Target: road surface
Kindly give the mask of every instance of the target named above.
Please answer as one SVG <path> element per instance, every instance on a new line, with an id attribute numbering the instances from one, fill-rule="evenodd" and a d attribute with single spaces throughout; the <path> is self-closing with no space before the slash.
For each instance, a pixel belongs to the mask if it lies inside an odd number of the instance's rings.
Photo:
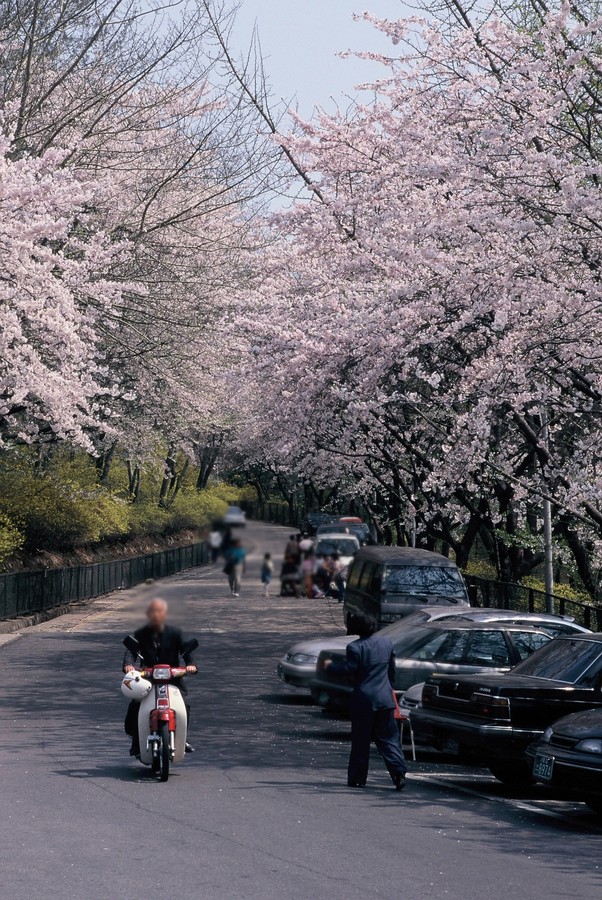
<path id="1" fill-rule="evenodd" d="M 359 791 L 346 788 L 345 771 L 349 742 L 348 723 L 327 717 L 303 694 L 279 684 L 274 675 L 277 657 L 295 638 L 341 633 L 339 606 L 322 601 L 260 598 L 258 572 L 263 551 L 282 552 L 286 530 L 254 523 L 245 530 L 251 565 L 240 599 L 227 598 L 221 566 L 189 571 L 155 585 L 106 597 L 86 609 L 31 629 L 0 647 L 2 813 L 0 843 L 0 895 L 3 900 L 105 900 L 166 897 L 183 900 L 347 900 L 447 898 L 451 900 L 551 900 L 573 896 L 585 900 L 600 900 L 602 822 L 580 805 L 563 802 L 535 789 L 529 796 L 509 798 L 489 775 L 428 754 L 411 767 L 407 792 L 397 795 L 375 753 L 368 789 Z M 139 625 L 151 592 L 170 601 L 173 621 L 199 637 L 199 677 L 191 684 L 194 754 L 175 770 L 168 784 L 159 784 L 127 756 L 128 742 L 121 731 L 125 704 L 119 689 L 122 636 Z"/>

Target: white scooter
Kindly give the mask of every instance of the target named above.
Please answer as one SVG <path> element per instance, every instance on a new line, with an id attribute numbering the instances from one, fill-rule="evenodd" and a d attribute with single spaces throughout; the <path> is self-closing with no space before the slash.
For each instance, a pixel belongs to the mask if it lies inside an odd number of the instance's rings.
<path id="1" fill-rule="evenodd" d="M 182 762 L 185 755 L 187 735 L 187 709 L 181 690 L 173 681 L 187 674 L 186 667 L 172 667 L 166 664 L 159 664 L 148 668 L 144 667 L 144 661 L 139 652 L 139 643 L 133 636 L 129 636 L 122 642 L 144 668 L 127 673 L 122 682 L 122 693 L 131 700 L 139 700 L 138 729 L 141 763 L 150 766 L 162 782 L 168 781 L 171 764 Z M 198 646 L 198 641 L 194 639 L 186 643 L 186 652 L 191 654 Z"/>

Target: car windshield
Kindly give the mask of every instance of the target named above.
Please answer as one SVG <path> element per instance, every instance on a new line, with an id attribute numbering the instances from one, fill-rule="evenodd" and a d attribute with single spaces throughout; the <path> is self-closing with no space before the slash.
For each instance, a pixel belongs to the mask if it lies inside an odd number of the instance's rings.
<path id="1" fill-rule="evenodd" d="M 364 537 L 369 535 L 369 528 L 367 524 L 363 523 L 351 523 L 344 526 L 349 532 L 355 535 L 360 537 Z"/>
<path id="2" fill-rule="evenodd" d="M 337 553 L 343 556 L 351 556 L 358 550 L 358 544 L 355 539 L 345 538 L 333 539 L 321 540 L 317 543 L 316 554 L 320 556 L 331 556 Z"/>
<path id="3" fill-rule="evenodd" d="M 560 638 L 551 642 L 518 665 L 514 670 L 516 674 L 557 680 L 573 684 L 578 683 L 602 654 L 602 643 L 593 641 Z"/>
<path id="4" fill-rule="evenodd" d="M 433 595 L 451 597 L 464 597 L 465 593 L 463 581 L 459 572 L 455 567 L 432 566 L 386 566 L 385 571 L 384 582 L 383 586 L 388 594 Z"/>

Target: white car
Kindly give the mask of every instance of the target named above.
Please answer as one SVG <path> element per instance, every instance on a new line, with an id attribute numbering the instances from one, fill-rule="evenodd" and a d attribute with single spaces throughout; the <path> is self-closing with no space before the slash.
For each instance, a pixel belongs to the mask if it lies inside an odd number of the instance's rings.
<path id="1" fill-rule="evenodd" d="M 335 533 L 322 536 L 318 536 L 314 548 L 314 552 L 317 559 L 334 556 L 333 555 L 337 554 L 341 563 L 345 568 L 350 565 L 355 554 L 360 549 L 360 542 L 356 537 L 348 533 Z"/>
<path id="2" fill-rule="evenodd" d="M 242 526 L 246 525 L 246 515 L 244 511 L 237 506 L 230 506 L 227 511 L 224 517 L 224 524 L 231 526 Z"/>

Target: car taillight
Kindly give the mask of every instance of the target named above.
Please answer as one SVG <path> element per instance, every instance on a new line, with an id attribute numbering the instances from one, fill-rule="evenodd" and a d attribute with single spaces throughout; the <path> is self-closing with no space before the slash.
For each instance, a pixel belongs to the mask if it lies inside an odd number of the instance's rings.
<path id="1" fill-rule="evenodd" d="M 439 689 L 437 685 L 426 684 L 423 689 L 422 698 L 422 702 L 423 706 L 426 706 L 433 702 L 439 695 Z"/>
<path id="2" fill-rule="evenodd" d="M 476 713 L 483 716 L 495 718 L 510 719 L 510 701 L 508 698 L 499 696 L 492 696 L 482 693 L 476 692 L 471 696 L 470 701 L 471 705 L 475 708 Z"/>

